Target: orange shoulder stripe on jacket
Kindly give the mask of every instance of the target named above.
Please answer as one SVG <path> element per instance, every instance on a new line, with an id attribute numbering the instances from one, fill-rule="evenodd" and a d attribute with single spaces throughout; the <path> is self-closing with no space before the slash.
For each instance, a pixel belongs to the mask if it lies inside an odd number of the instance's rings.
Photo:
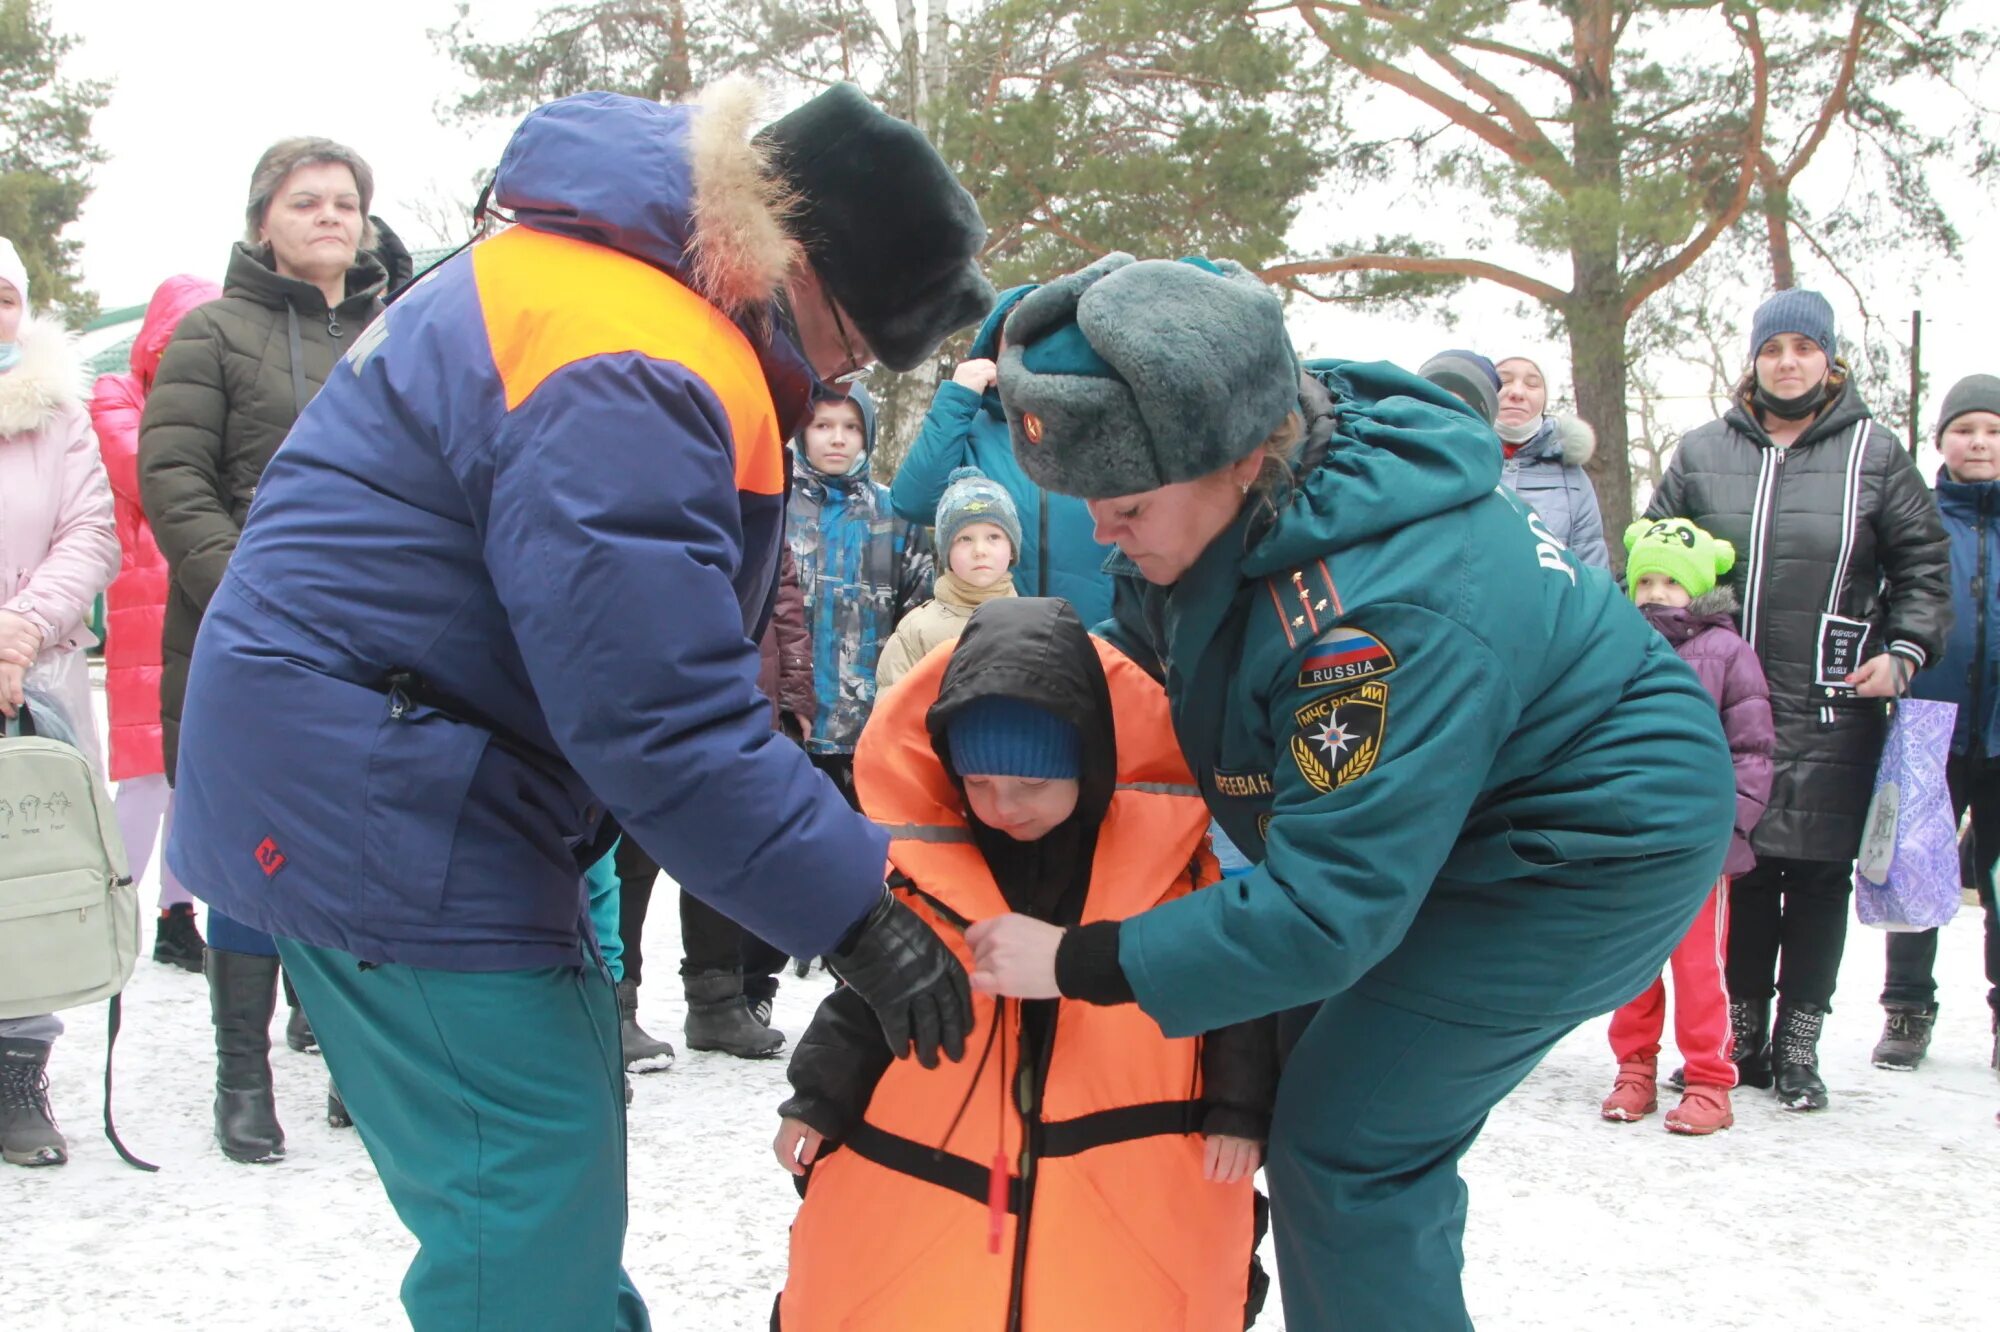
<path id="1" fill-rule="evenodd" d="M 490 347 L 509 411 L 516 408 L 550 377 L 567 366 L 599 355 L 632 353 L 680 365 L 707 384 L 720 401 L 730 423 L 738 490 L 761 495 L 780 495 L 784 486 L 784 450 L 774 405 L 755 352 L 744 333 L 713 306 L 665 272 L 638 259 L 603 246 L 516 226 L 474 247 L 473 266 Z"/>

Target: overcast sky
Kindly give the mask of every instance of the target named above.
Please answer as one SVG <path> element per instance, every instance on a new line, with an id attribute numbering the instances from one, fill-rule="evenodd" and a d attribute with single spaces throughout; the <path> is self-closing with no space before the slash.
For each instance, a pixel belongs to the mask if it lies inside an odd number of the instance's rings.
<path id="1" fill-rule="evenodd" d="M 51 0 L 56 27 L 84 38 L 67 63 L 69 74 L 112 80 L 111 101 L 94 122 L 96 138 L 109 154 L 73 236 L 84 241 L 84 276 L 108 308 L 144 302 L 161 279 L 179 271 L 220 277 L 230 243 L 241 234 L 248 175 L 259 153 L 276 138 L 298 134 L 324 135 L 348 143 L 372 163 L 379 184 L 375 208 L 415 245 L 431 243 L 415 213 L 425 200 L 467 199 L 469 179 L 496 159 L 511 127 L 466 128 L 441 124 L 436 109 L 465 85 L 427 36 L 455 17 L 454 0 L 341 0 L 323 6 L 253 0 Z M 1957 377 L 1976 371 L 2000 372 L 2000 341 L 1991 334 L 1993 295 L 2000 287 L 2000 247 L 1993 244 L 1996 211 L 1990 199 L 1954 187 L 1970 256 L 1962 271 L 1939 265 L 1918 290 L 1900 279 L 1870 291 L 1871 302 L 1900 321 L 1919 303 L 1926 312 L 1925 363 L 1933 402 Z M 1546 343 L 1540 319 L 1519 320 L 1508 293 L 1477 289 L 1457 303 L 1458 323 L 1295 305 L 1293 324 L 1303 348 L 1315 354 L 1385 357 L 1413 366 L 1443 346 L 1469 346 L 1497 355 L 1524 348 L 1541 355 L 1553 378 L 1566 379 L 1563 351 Z M 514 35 L 542 8 L 541 0 L 474 0 L 474 18 L 495 35 Z M 1847 327 L 1857 318 L 1845 294 L 1828 287 Z M 1677 409 L 1691 426 L 1711 413 L 1693 400 Z M 1539 274 L 1566 287 L 1568 272 L 1544 267 Z M 1385 219 L 1379 231 L 1406 230 L 1407 220 Z M 1301 243 L 1314 238 L 1311 217 L 1301 224 Z M 1745 322 L 1760 293 L 1745 291 Z"/>

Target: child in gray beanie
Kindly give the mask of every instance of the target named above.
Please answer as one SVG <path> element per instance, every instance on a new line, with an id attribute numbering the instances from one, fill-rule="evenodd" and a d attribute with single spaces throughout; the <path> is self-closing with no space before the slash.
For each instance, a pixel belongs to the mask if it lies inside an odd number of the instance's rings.
<path id="1" fill-rule="evenodd" d="M 936 578 L 935 597 L 907 614 L 882 652 L 877 667 L 877 691 L 886 690 L 936 647 L 957 639 L 974 610 L 989 600 L 1017 595 L 1011 571 L 1020 551 L 1021 529 L 1016 506 L 1005 488 L 975 467 L 954 469 L 936 511 L 935 535 L 942 566 Z"/>

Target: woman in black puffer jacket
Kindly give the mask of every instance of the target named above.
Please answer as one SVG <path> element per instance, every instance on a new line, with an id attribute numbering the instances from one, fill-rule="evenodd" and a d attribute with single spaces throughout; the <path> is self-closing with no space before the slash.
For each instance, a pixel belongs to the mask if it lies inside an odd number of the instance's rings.
<path id="1" fill-rule="evenodd" d="M 1885 703 L 1941 651 L 1951 619 L 1948 546 L 1934 500 L 1907 452 L 1871 415 L 1835 350 L 1832 308 L 1815 292 L 1792 290 L 1776 294 L 1759 309 L 1753 325 L 1753 366 L 1722 419 L 1685 436 L 1646 512 L 1649 517 L 1685 517 L 1735 545 L 1742 634 L 1756 650 L 1768 677 L 1776 734 L 1773 795 L 1752 840 L 1759 864 L 1731 884 L 1727 976 L 1740 1081 L 1755 1088 L 1773 1085 L 1787 1109 L 1819 1109 L 1828 1102 L 1817 1068 L 1817 1040 L 1832 998 L 1845 937 L 1853 868 L 1885 729 Z M 1776 1029 L 1770 1024 L 1773 993 L 1779 998 Z"/>
<path id="2" fill-rule="evenodd" d="M 265 152 L 253 173 L 246 209 L 247 237 L 231 249 L 223 297 L 193 310 L 181 321 L 160 362 L 140 426 L 138 465 L 142 503 L 171 574 L 162 643 L 161 715 L 164 765 L 170 784 L 176 779 L 180 718 L 197 631 L 240 537 L 263 472 L 295 421 L 353 343 L 381 311 L 386 277 L 381 263 L 366 251 L 373 173 L 354 151 L 324 138 L 283 139 Z M 242 1163 L 282 1158 L 285 1138 L 275 1116 L 267 1034 L 278 985 L 278 960 L 270 937 L 210 909 L 205 962 L 219 1057 L 214 1133 L 226 1156 Z M 308 1021 L 294 1000 L 287 1042 L 300 1051 L 317 1049 Z M 329 1089 L 328 1119 L 345 1125 L 345 1108 Z"/>

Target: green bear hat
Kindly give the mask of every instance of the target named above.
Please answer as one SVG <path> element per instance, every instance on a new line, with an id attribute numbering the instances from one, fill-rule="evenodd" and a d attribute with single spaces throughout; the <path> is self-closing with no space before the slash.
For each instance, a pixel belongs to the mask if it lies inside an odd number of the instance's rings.
<path id="1" fill-rule="evenodd" d="M 1735 567 L 1736 553 L 1731 542 L 1715 537 L 1691 521 L 1679 518 L 1656 520 L 1640 518 L 1629 525 L 1623 537 L 1628 553 L 1626 572 L 1628 589 L 1635 589 L 1644 574 L 1662 574 L 1680 585 L 1694 599 L 1713 591 L 1720 576 Z"/>

